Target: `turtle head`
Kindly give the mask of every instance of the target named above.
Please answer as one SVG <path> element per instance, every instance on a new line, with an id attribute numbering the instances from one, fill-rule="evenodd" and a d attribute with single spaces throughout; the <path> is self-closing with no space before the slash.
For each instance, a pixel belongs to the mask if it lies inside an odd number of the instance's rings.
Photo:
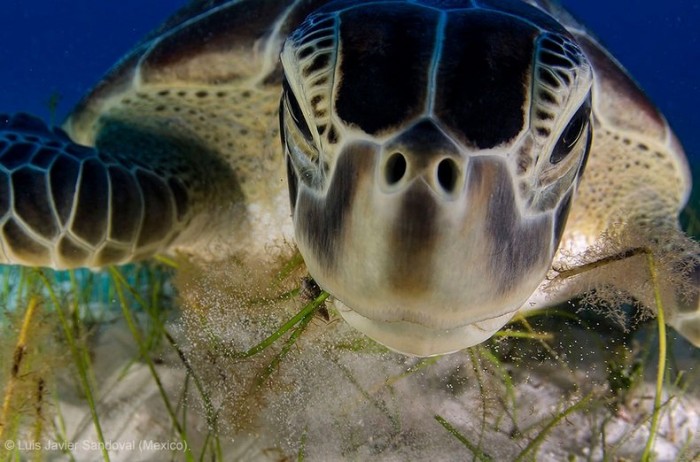
<path id="1" fill-rule="evenodd" d="M 405 353 L 426 356 L 459 350 L 485 340 L 506 323 L 538 287 L 550 266 L 561 236 L 573 194 L 591 142 L 590 117 L 591 67 L 571 36 L 548 15 L 525 5 L 504 3 L 515 12 L 469 8 L 446 10 L 409 3 L 363 4 L 336 2 L 310 16 L 287 40 L 282 53 L 285 81 L 280 114 L 296 240 L 313 278 L 335 297 L 339 311 L 351 325 L 388 347 Z"/>

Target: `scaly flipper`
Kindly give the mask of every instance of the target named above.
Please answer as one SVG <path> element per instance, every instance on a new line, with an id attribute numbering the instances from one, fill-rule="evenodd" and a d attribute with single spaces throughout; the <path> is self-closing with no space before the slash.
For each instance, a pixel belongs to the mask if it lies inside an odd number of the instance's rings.
<path id="1" fill-rule="evenodd" d="M 103 121 L 94 149 L 76 144 L 61 129 L 49 129 L 40 119 L 24 114 L 0 116 L 0 263 L 7 263 L 58 268 L 95 267 L 143 259 L 165 249 L 175 242 L 186 242 L 189 234 L 204 227 L 207 215 L 202 213 L 219 193 L 226 178 L 233 185 L 229 169 L 194 142 L 151 131 L 144 131 L 117 121 Z"/>
<path id="2" fill-rule="evenodd" d="M 673 318 L 669 321 L 671 325 L 696 347 L 700 348 L 700 256 L 696 256 L 693 260 L 693 268 L 689 273 L 688 277 L 690 286 L 687 291 L 682 291 L 676 295 L 676 309 Z"/>

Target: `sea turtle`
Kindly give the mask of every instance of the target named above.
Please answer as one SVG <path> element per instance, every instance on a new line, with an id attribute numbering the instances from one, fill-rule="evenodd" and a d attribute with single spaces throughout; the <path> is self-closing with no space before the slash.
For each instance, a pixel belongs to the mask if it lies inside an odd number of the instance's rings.
<path id="1" fill-rule="evenodd" d="M 177 250 L 207 259 L 233 253 L 263 262 L 271 247 L 294 240 L 316 282 L 333 295 L 340 313 L 351 325 L 394 350 L 415 355 L 432 355 L 459 350 L 487 339 L 522 307 L 539 306 L 576 295 L 571 285 L 562 284 L 545 296 L 543 280 L 568 257 L 583 254 L 622 223 L 656 243 L 678 229 L 678 215 L 692 187 L 684 152 L 663 117 L 604 48 L 562 8 L 547 0 L 205 0 L 189 3 L 121 60 L 81 102 L 60 129 L 51 129 L 31 115 L 0 116 L 0 262 L 57 268 L 94 267 L 140 260 L 161 252 Z M 697 346 L 700 342 L 697 288 L 683 299 L 661 281 L 664 294 L 671 293 L 668 321 Z M 700 275 L 694 251 L 687 251 L 690 278 Z"/>

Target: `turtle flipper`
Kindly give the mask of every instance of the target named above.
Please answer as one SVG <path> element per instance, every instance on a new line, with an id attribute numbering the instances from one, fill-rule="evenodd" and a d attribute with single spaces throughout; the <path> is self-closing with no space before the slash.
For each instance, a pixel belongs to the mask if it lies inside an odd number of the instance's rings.
<path id="1" fill-rule="evenodd" d="M 190 227 L 193 218 L 206 200 L 208 189 L 205 168 L 191 168 L 191 156 L 178 154 L 195 148 L 184 143 L 151 133 L 145 133 L 118 123 L 104 123 L 95 147 L 87 147 L 76 144 L 60 129 L 50 129 L 40 119 L 24 114 L 11 116 L 0 115 L 0 263 L 59 268 L 92 267 L 123 263 L 145 258 L 168 247 Z M 163 158 L 167 154 L 170 160 L 166 166 Z"/>
<path id="2" fill-rule="evenodd" d="M 669 322 L 680 334 L 697 347 L 700 348 L 700 255 L 694 259 L 694 266 L 689 275 L 689 288 L 676 296 L 677 299 L 676 308 Z"/>

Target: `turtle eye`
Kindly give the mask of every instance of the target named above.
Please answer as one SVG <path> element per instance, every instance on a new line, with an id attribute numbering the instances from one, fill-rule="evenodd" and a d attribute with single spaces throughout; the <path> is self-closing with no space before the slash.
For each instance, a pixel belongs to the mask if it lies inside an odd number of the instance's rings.
<path id="1" fill-rule="evenodd" d="M 298 129 L 300 130 L 305 138 L 310 141 L 313 139 L 311 131 L 304 117 L 300 106 L 285 78 L 283 85 L 284 89 L 284 100 L 286 101 L 286 105 L 293 120 Z"/>
<path id="2" fill-rule="evenodd" d="M 570 153 L 581 137 L 589 120 L 590 112 L 590 101 L 588 98 L 576 112 L 567 125 L 556 144 L 550 157 L 550 163 L 555 164 L 560 162 Z"/>

